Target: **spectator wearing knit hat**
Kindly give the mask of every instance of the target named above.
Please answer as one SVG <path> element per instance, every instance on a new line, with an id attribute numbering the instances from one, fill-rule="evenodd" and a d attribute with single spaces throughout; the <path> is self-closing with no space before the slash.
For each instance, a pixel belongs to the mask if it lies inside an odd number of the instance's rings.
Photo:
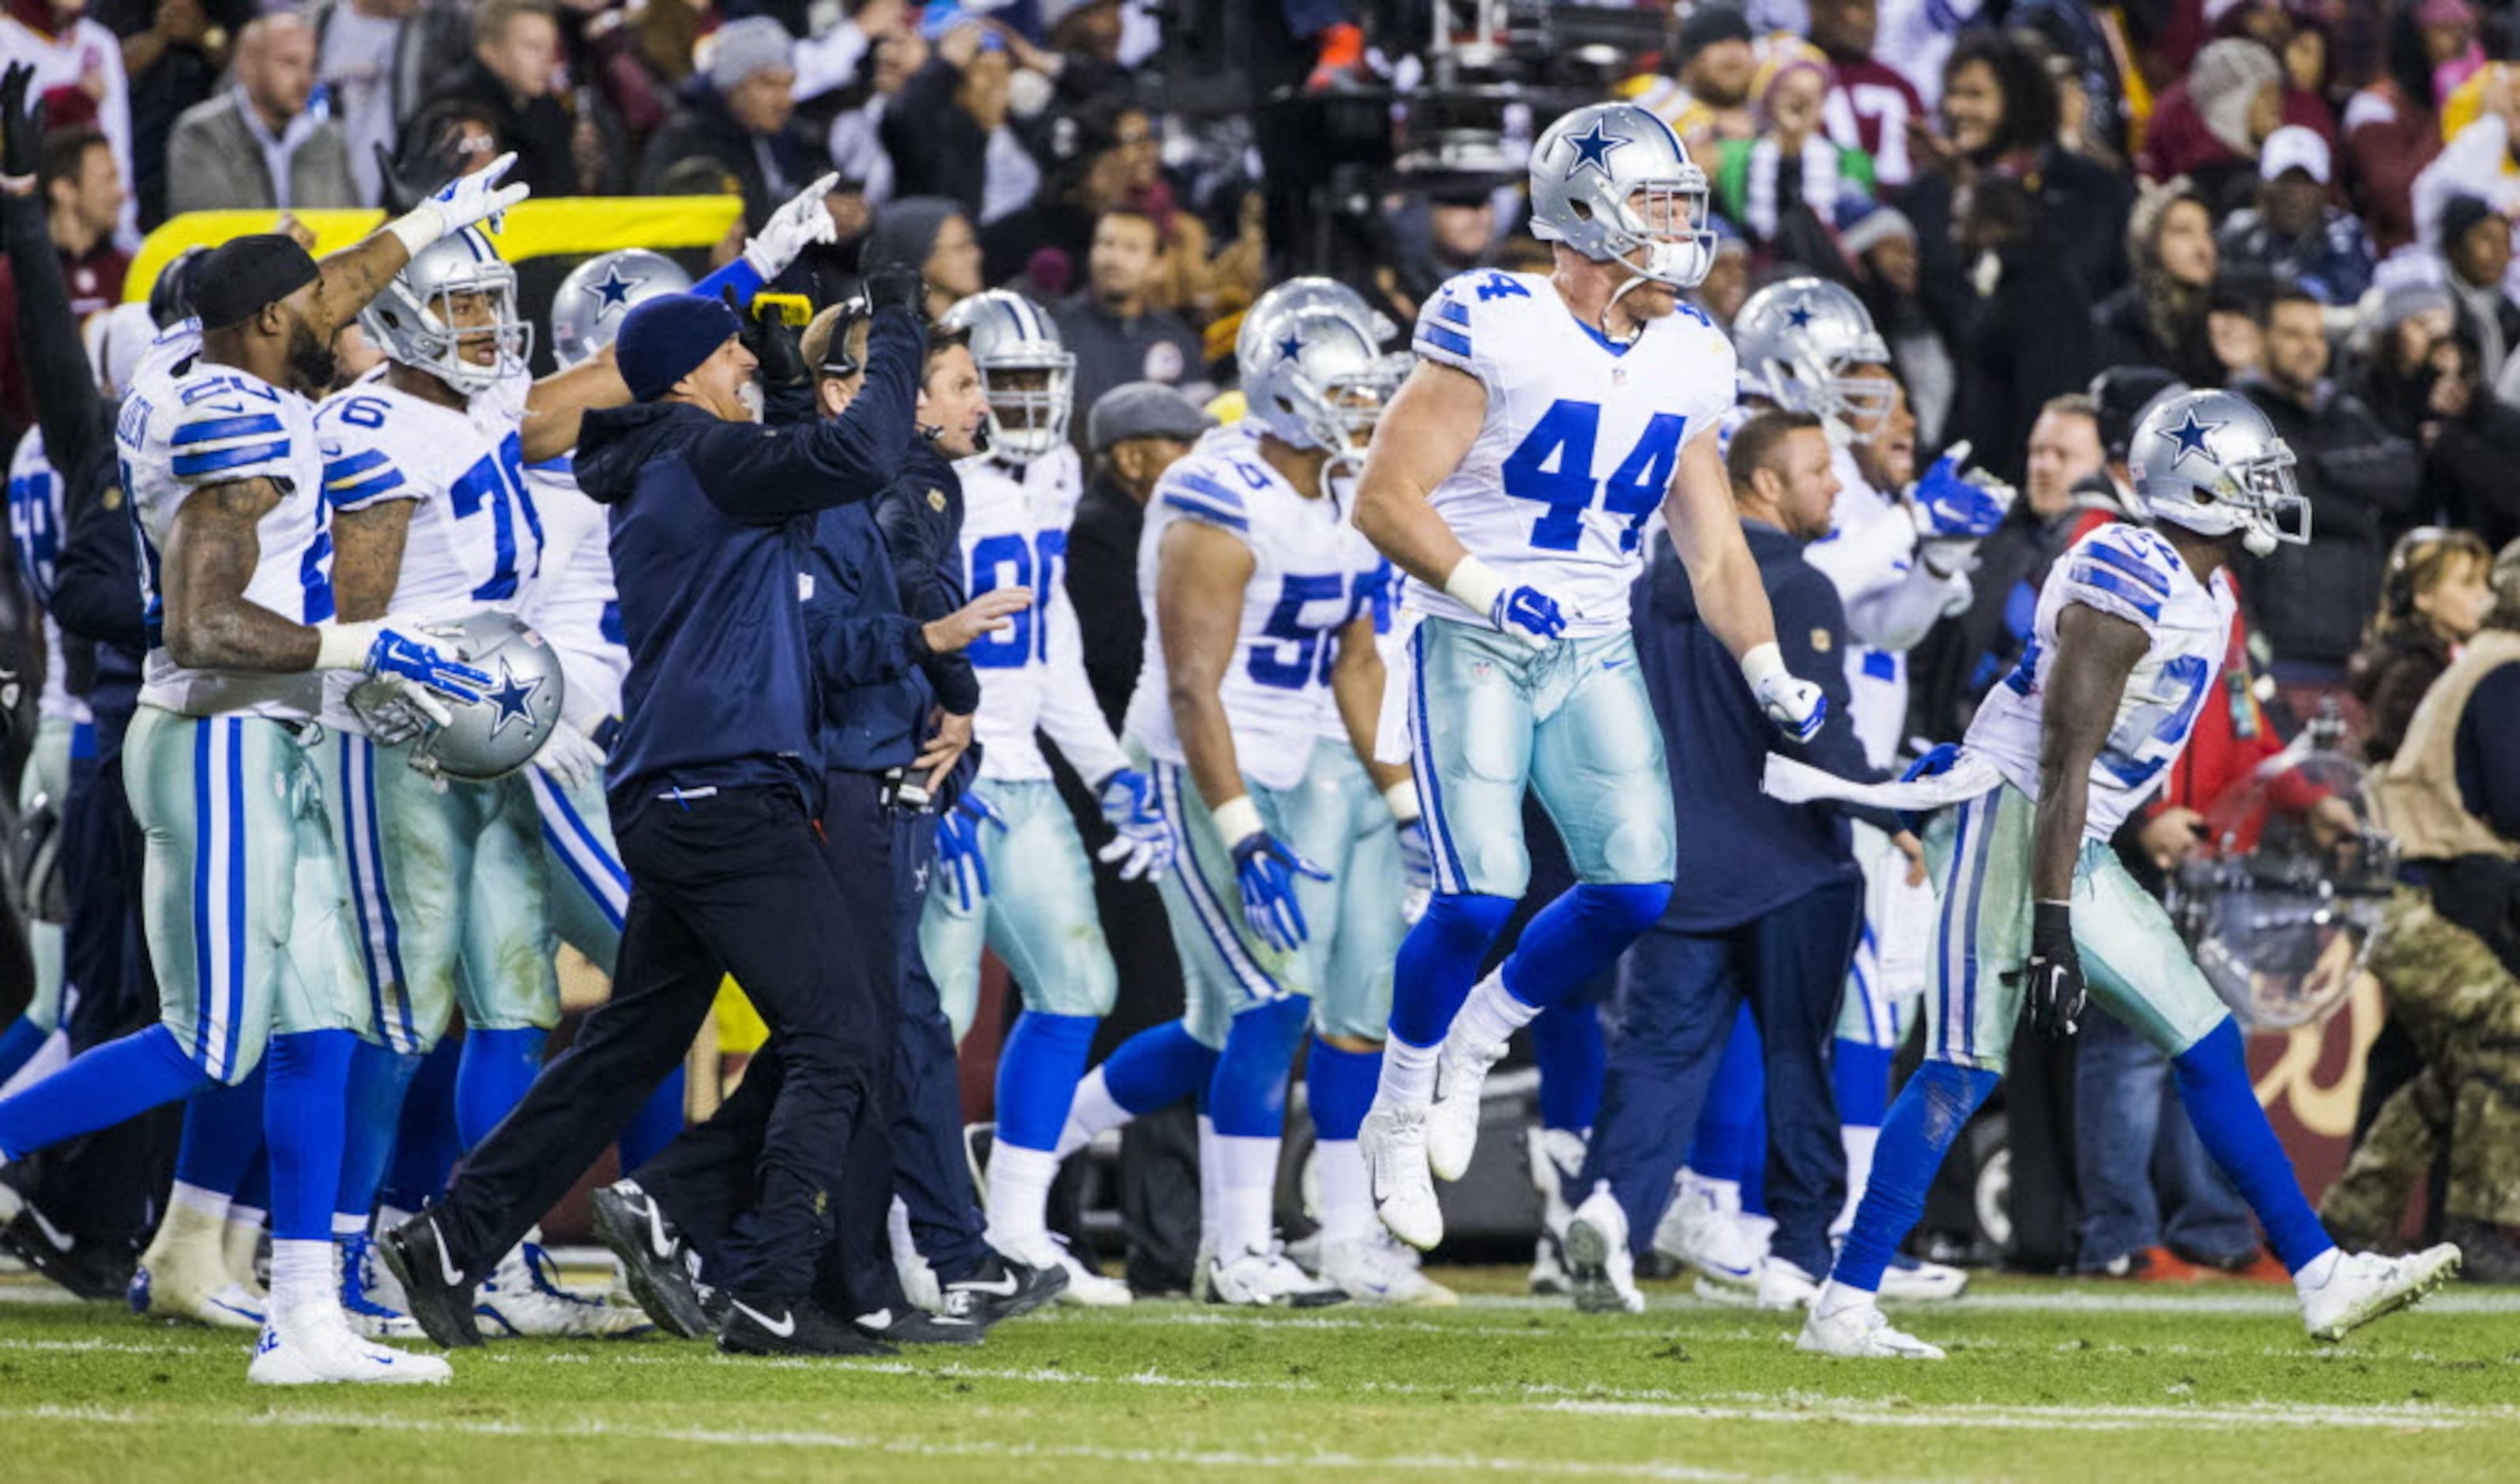
<path id="1" fill-rule="evenodd" d="M 704 43 L 700 67 L 679 88 L 677 111 L 649 142 L 641 173 L 642 190 L 653 193 L 664 174 L 684 159 L 698 157 L 715 159 L 741 184 L 747 221 L 757 227 L 778 206 L 825 171 L 821 151 L 793 126 L 795 74 L 792 38 L 777 22 L 761 15 L 730 22 Z"/>
<path id="2" fill-rule="evenodd" d="M 2452 198 L 2441 211 L 2435 247 L 2445 270 L 2442 282 L 2453 300 L 2460 331 L 2477 347 L 2481 373 L 2488 383 L 2497 385 L 2510 353 L 2520 345 L 2520 309 L 2504 287 L 2512 256 L 2510 212 L 2471 195 Z"/>
<path id="3" fill-rule="evenodd" d="M 983 289 L 981 248 L 969 219 L 955 202 L 938 197 L 911 197 L 893 201 L 879 209 L 862 247 L 860 263 L 866 273 L 893 263 L 919 269 L 926 290 L 925 313 L 932 322 L 959 300 Z"/>
<path id="4" fill-rule="evenodd" d="M 1752 138 L 1757 132 L 1750 106 L 1753 84 L 1759 64 L 1751 24 L 1738 9 L 1723 4 L 1699 4 L 1682 25 L 1668 76 L 1650 75 L 1635 79 L 1623 90 L 1631 101 L 1653 112 L 1674 128 L 1693 155 L 1709 152 L 1722 140 Z"/>

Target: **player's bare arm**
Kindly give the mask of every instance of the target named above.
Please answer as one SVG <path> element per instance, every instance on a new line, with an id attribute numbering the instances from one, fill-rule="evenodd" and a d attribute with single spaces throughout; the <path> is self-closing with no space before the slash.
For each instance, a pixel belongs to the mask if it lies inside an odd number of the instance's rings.
<path id="1" fill-rule="evenodd" d="M 1247 545 L 1222 530 L 1193 520 L 1178 520 L 1165 529 L 1159 550 L 1156 604 L 1158 635 L 1165 660 L 1168 703 L 1192 779 L 1210 810 L 1246 794 L 1221 692 L 1238 646 L 1243 595 L 1257 564 Z"/>
<path id="2" fill-rule="evenodd" d="M 389 221 L 369 236 L 319 260 L 316 290 L 308 319 L 315 332 L 326 339 L 356 317 L 410 261 L 415 252 L 461 227 L 487 219 L 495 225 L 500 213 L 529 194 L 525 186 L 500 184 L 517 157 L 510 152 L 471 176 L 457 178 L 406 215 Z"/>
<path id="3" fill-rule="evenodd" d="M 333 580 L 338 616 L 346 623 L 383 617 L 397 585 L 415 501 L 383 500 L 360 509 L 335 513 L 332 524 L 334 543 Z"/>
<path id="4" fill-rule="evenodd" d="M 1445 365 L 1420 361 L 1381 416 L 1359 483 L 1354 523 L 1372 545 L 1413 578 L 1441 590 L 1470 553 L 1429 503 L 1433 490 L 1460 466 L 1476 440 L 1486 413 L 1487 391 L 1476 378 Z"/>
<path id="5" fill-rule="evenodd" d="M 588 411 L 628 404 L 632 394 L 615 367 L 612 347 L 608 344 L 586 362 L 534 382 L 529 392 L 520 434 L 524 461 L 530 464 L 561 456 L 576 446 L 584 414 Z"/>
<path id="6" fill-rule="evenodd" d="M 1665 519 L 1710 628 L 1737 660 L 1763 645 L 1773 645 L 1776 637 L 1773 616 L 1763 583 L 1743 536 L 1728 474 L 1711 429 L 1684 444 L 1675 477 L 1664 506 Z"/>
<path id="7" fill-rule="evenodd" d="M 2033 898 L 2044 903 L 2069 900 L 2086 819 L 2091 771 L 2112 726 L 2132 671 L 2150 647 L 2144 631 L 2135 623 L 2082 604 L 2068 604 L 2057 616 L 2058 651 L 2042 697 L 2043 715 L 2039 787 L 2033 837 Z"/>
<path id="8" fill-rule="evenodd" d="M 280 505 L 281 493 L 269 478 L 256 478 L 202 487 L 184 500 L 171 527 L 161 568 L 164 600 L 164 646 L 176 663 L 190 669 L 293 672 L 315 667 L 320 644 L 316 628 L 292 622 L 244 597 L 260 560 L 259 522 Z"/>
<path id="9" fill-rule="evenodd" d="M 1369 612 L 1351 621 L 1340 633 L 1331 677 L 1331 691 L 1351 745 L 1379 790 L 1411 783 L 1412 768 L 1378 761 L 1374 754 L 1386 671 L 1377 644 L 1373 618 Z"/>

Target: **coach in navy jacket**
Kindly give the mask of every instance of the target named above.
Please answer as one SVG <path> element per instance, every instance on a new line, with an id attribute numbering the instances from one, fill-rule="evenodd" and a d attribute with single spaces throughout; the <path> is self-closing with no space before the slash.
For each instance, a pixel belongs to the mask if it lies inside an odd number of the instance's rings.
<path id="1" fill-rule="evenodd" d="M 398 1267 L 413 1274 L 412 1310 L 441 1344 L 475 1343 L 471 1288 L 585 1169 L 682 1057 L 728 972 L 742 982 L 780 1045 L 784 1071 L 754 1177 L 754 1204 L 719 1343 L 731 1353 L 866 1354 L 871 1344 L 809 1302 L 817 1261 L 830 1237 L 845 1153 L 872 1094 L 887 1038 L 865 945 L 820 844 L 819 688 L 800 596 L 817 511 L 872 497 L 895 476 L 909 444 L 924 337 L 909 311 L 916 281 L 876 290 L 866 388 L 844 416 L 773 428 L 756 425 L 741 397 L 756 366 L 731 308 L 687 294 L 649 299 L 624 320 L 614 355 L 637 405 L 588 416 L 575 464 L 582 488 L 611 510 L 611 546 L 631 660 L 620 735 L 608 769 L 610 809 L 632 888 L 612 998 L 470 1159 L 444 1202 L 386 1236 Z"/>
<path id="2" fill-rule="evenodd" d="M 1580 1188 L 1607 1179 L 1627 1215 L 1632 1249 L 1644 1252 L 1689 1145 L 1709 1082 L 1745 999 L 1763 1030 L 1771 1150 L 1767 1199 L 1778 1224 L 1770 1250 L 1817 1279 L 1829 1271 L 1827 1229 L 1843 1202 L 1845 1176 L 1827 1053 L 1863 918 L 1863 881 L 1838 806 L 1783 804 L 1761 793 L 1763 762 L 1777 738 L 1730 652 L 1702 619 L 1685 568 L 1666 537 L 1661 538 L 1632 597 L 1635 642 L 1663 736 L 1681 837 L 1675 886 L 1664 919 L 1633 947 L 1622 966 L 1604 1091 Z M 1822 424 L 1807 416 L 1766 411 L 1734 432 L 1727 460 L 1747 544 L 1757 562 L 1789 669 L 1819 681 L 1829 700 L 1822 732 L 1793 754 L 1845 777 L 1874 779 L 1848 716 L 1843 607 L 1830 581 L 1802 559 L 1802 545 L 1826 533 L 1837 487 Z M 1901 824 L 1885 813 L 1872 821 L 1897 833 Z"/>

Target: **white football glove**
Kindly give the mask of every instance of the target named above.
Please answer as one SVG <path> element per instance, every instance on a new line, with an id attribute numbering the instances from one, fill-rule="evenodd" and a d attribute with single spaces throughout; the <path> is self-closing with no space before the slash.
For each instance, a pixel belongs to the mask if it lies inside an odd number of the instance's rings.
<path id="1" fill-rule="evenodd" d="M 576 788 L 591 781 L 601 781 L 607 759 L 605 752 L 576 728 L 563 722 L 556 727 L 544 744 L 531 759 L 532 765 L 565 788 Z"/>
<path id="2" fill-rule="evenodd" d="M 522 182 L 502 186 L 500 181 L 515 164 L 517 154 L 509 151 L 478 171 L 453 179 L 404 216 L 386 224 L 386 228 L 400 239 L 413 255 L 430 245 L 477 223 L 486 223 L 489 232 L 499 231 L 504 211 L 527 199 L 531 188 Z"/>
<path id="3" fill-rule="evenodd" d="M 779 277 L 809 245 L 832 243 L 836 234 L 836 225 L 824 202 L 840 178 L 835 172 L 825 175 L 777 209 L 758 235 L 747 241 L 741 254 L 766 283 Z"/>
<path id="4" fill-rule="evenodd" d="M 1789 740 L 1806 743 L 1818 735 L 1827 711 L 1826 697 L 1818 684 L 1795 677 L 1786 667 L 1777 645 L 1773 641 L 1756 647 L 1741 657 L 1740 665 L 1766 717 Z"/>

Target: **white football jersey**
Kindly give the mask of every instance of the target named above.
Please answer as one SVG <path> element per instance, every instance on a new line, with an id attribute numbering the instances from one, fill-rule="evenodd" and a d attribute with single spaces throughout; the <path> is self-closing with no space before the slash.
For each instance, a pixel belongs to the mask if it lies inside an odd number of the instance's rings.
<path id="1" fill-rule="evenodd" d="M 29 428 L 19 443 L 8 472 L 9 523 L 21 579 L 28 596 L 42 608 L 40 619 L 46 659 L 43 686 L 39 699 L 40 718 L 86 722 L 90 716 L 86 703 L 68 691 L 63 632 L 52 616 L 58 558 L 66 525 L 65 485 L 46 456 L 40 427 Z"/>
<path id="2" fill-rule="evenodd" d="M 2068 604 L 2085 605 L 2141 626 L 2151 641 L 2130 677 L 2110 732 L 2092 769 L 2085 835 L 2088 839 L 2107 840 L 2185 748 L 2201 707 L 2211 696 L 2225 656 L 2236 604 L 2228 576 L 2218 572 L 2210 590 L 2199 583 L 2166 539 L 2138 525 L 2110 524 L 2092 531 L 2055 563 L 2040 594 L 2032 641 L 2014 670 L 1992 690 L 1967 729 L 1965 748 L 1992 761 L 2007 781 L 2035 798 L 2039 774 L 2044 695 L 2056 651 L 2057 617 Z"/>
<path id="3" fill-rule="evenodd" d="M 1870 486 L 1848 448 L 1833 447 L 1832 471 L 1840 483 L 1828 534 L 1803 548 L 1806 560 L 1833 582 L 1847 616 L 1849 641 L 1845 657 L 1852 722 L 1869 762 L 1876 768 L 1891 767 L 1903 741 L 1909 693 L 1907 654 L 1955 597 L 1963 604 L 1969 592 L 1964 578 L 1945 583 L 1916 568 L 1917 529 L 1906 504 Z"/>
<path id="4" fill-rule="evenodd" d="M 561 659 L 565 679 L 563 718 L 585 733 L 620 713 L 622 687 L 629 665 L 608 544 L 608 516 L 605 508 L 583 494 L 574 478 L 572 458 L 566 455 L 526 467 L 525 478 L 531 504 L 539 517 L 543 539 L 541 573 L 526 587 L 520 614 L 549 641 Z"/>
<path id="5" fill-rule="evenodd" d="M 1617 347 L 1570 311 L 1547 276 L 1479 269 L 1451 279 L 1421 310 L 1413 346 L 1419 357 L 1477 377 L 1488 392 L 1483 426 L 1467 456 L 1432 493 L 1430 503 L 1467 549 L 1512 585 L 1529 583 L 1556 599 L 1576 636 L 1622 631 L 1629 625 L 1628 590 L 1642 567 L 1643 526 L 1665 499 L 1686 441 L 1713 430 L 1734 400 L 1735 359 L 1732 345 L 1701 310 L 1684 301 L 1673 314 L 1647 323 L 1635 342 Z M 1402 604 L 1416 612 L 1485 623 L 1443 593 L 1415 581 L 1404 583 Z"/>
<path id="6" fill-rule="evenodd" d="M 293 623 L 327 623 L 334 615 L 329 519 L 313 408 L 304 399 L 236 367 L 203 362 L 198 324 L 188 321 L 162 334 L 144 356 L 119 410 L 115 439 L 125 491 L 135 510 L 142 539 L 142 583 L 149 642 L 141 700 L 183 715 L 233 714 L 299 721 L 313 716 L 323 697 L 319 673 L 194 670 L 178 666 L 162 646 L 163 600 L 159 565 L 179 509 L 196 489 L 254 479 L 269 479 L 282 498 L 257 523 L 258 562 L 242 596 Z"/>
<path id="7" fill-rule="evenodd" d="M 1064 758 L 1090 786 L 1128 764 L 1099 708 L 1084 671 L 1081 633 L 1065 589 L 1066 542 L 1083 484 L 1077 454 L 1064 444 L 1024 466 L 983 455 L 957 464 L 966 505 L 961 536 L 967 592 L 972 598 L 1005 586 L 1030 586 L 1035 601 L 1003 632 L 983 636 L 966 651 L 982 688 L 973 732 L 982 748 L 981 779 L 1047 780 L 1053 776 L 1035 734 L 1047 731 Z"/>
<path id="8" fill-rule="evenodd" d="M 1194 520 L 1227 532 L 1248 545 L 1256 564 L 1245 588 L 1236 652 L 1220 689 L 1241 775 L 1261 787 L 1282 790 L 1300 783 L 1322 727 L 1337 633 L 1353 613 L 1353 576 L 1357 560 L 1342 514 L 1329 498 L 1298 493 L 1261 460 L 1258 428 L 1244 425 L 1212 430 L 1161 478 L 1148 504 L 1139 554 L 1139 585 L 1148 630 L 1144 666 L 1126 715 L 1126 730 L 1157 759 L 1178 764 L 1185 760 L 1170 707 L 1156 604 L 1163 534 L 1178 520 Z"/>
<path id="9" fill-rule="evenodd" d="M 1377 646 L 1383 650 L 1387 666 L 1390 657 L 1398 569 L 1351 524 L 1352 507 L 1341 503 L 1342 526 L 1345 536 L 1349 577 L 1349 606 L 1344 623 L 1353 623 L 1360 615 L 1372 617 Z M 1325 691 L 1319 736 L 1344 745 L 1352 740 L 1332 692 Z"/>

